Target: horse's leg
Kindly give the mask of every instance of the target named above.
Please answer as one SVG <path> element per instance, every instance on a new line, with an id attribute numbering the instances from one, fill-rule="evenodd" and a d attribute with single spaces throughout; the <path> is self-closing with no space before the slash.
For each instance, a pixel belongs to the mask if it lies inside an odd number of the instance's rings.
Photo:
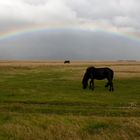
<path id="1" fill-rule="evenodd" d="M 111 82 L 111 91 L 114 91 L 113 82 Z"/>
<path id="2" fill-rule="evenodd" d="M 112 82 L 109 77 L 108 79 L 107 77 L 108 83 L 104 86 L 107 87 L 109 86 L 109 91 L 113 90 L 112 89 L 111 87 L 112 83 Z"/>
<path id="3" fill-rule="evenodd" d="M 94 81 L 95 80 L 91 79 L 90 84 L 90 89 L 94 90 Z"/>
<path id="4" fill-rule="evenodd" d="M 109 86 L 109 91 L 113 91 L 114 89 L 113 90 L 113 85 L 112 78 L 108 77 L 107 79 L 108 81 L 106 85 L 104 86 L 107 87 Z"/>
<path id="5" fill-rule="evenodd" d="M 110 88 L 109 87 L 109 91 L 114 91 L 113 83 L 112 80 L 109 84 Z"/>
<path id="6" fill-rule="evenodd" d="M 109 82 L 109 87 L 110 85 L 109 90 L 110 92 L 112 90 L 111 86 L 111 82 Z"/>
<path id="7" fill-rule="evenodd" d="M 89 88 L 91 89 L 92 84 L 92 80 L 90 80 L 90 84 Z"/>

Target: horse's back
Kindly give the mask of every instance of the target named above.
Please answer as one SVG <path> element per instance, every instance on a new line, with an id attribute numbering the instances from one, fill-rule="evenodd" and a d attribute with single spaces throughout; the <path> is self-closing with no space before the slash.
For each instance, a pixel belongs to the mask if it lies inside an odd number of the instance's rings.
<path id="1" fill-rule="evenodd" d="M 107 67 L 103 67 L 105 68 L 95 68 L 93 72 L 93 77 L 96 79 L 104 79 L 109 77 L 109 78 L 113 79 L 113 72 L 114 74 L 113 70 Z"/>

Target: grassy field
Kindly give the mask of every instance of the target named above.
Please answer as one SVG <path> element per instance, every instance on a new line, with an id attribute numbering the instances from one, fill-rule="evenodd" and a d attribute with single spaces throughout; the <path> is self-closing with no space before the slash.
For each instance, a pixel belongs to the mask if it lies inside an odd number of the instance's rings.
<path id="1" fill-rule="evenodd" d="M 102 62 L 98 61 L 82 62 L 75 61 L 70 64 L 64 64 L 60 61 L 36 61 L 32 62 L 30 61 L 26 62 L 16 61 L 13 62 L 9 61 L 0 61 L 0 140 L 139 140 L 140 138 L 140 62 L 130 61 Z M 86 68 L 92 65 L 99 67 L 109 67 L 113 69 L 115 73 L 114 82 L 115 92 L 109 92 L 104 86 L 106 81 L 95 81 L 95 92 L 88 89 L 84 90 L 82 88 L 81 81 Z"/>

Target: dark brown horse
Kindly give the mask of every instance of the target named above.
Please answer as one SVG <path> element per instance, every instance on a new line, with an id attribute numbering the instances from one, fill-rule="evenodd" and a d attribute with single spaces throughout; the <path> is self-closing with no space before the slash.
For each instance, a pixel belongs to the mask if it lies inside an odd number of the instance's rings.
<path id="1" fill-rule="evenodd" d="M 93 91 L 94 89 L 94 79 L 100 80 L 105 79 L 109 80 L 108 81 L 106 85 L 105 86 L 105 87 L 109 87 L 109 91 L 113 91 L 114 89 L 112 79 L 113 81 L 113 77 L 114 73 L 112 69 L 111 71 L 111 69 L 106 67 L 104 68 L 98 68 L 92 67 L 88 67 L 85 73 L 82 81 L 83 89 L 86 89 L 88 85 L 88 81 L 90 78 L 90 87 Z"/>
<path id="2" fill-rule="evenodd" d="M 70 64 L 70 60 L 66 60 L 65 59 L 64 64 L 68 63 L 66 64 Z"/>

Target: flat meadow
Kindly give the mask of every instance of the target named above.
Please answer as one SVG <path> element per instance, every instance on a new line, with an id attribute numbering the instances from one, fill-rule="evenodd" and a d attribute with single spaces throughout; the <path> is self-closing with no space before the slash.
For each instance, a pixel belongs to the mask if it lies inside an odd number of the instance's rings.
<path id="1" fill-rule="evenodd" d="M 0 140 L 139 140 L 140 138 L 140 61 L 73 61 L 69 64 L 64 64 L 63 61 L 0 61 Z M 85 71 L 87 67 L 92 65 L 96 67 L 108 67 L 114 70 L 114 92 L 109 92 L 104 86 L 106 82 L 105 80 L 95 80 L 95 90 L 93 91 L 89 89 L 83 90 L 81 82 Z"/>

